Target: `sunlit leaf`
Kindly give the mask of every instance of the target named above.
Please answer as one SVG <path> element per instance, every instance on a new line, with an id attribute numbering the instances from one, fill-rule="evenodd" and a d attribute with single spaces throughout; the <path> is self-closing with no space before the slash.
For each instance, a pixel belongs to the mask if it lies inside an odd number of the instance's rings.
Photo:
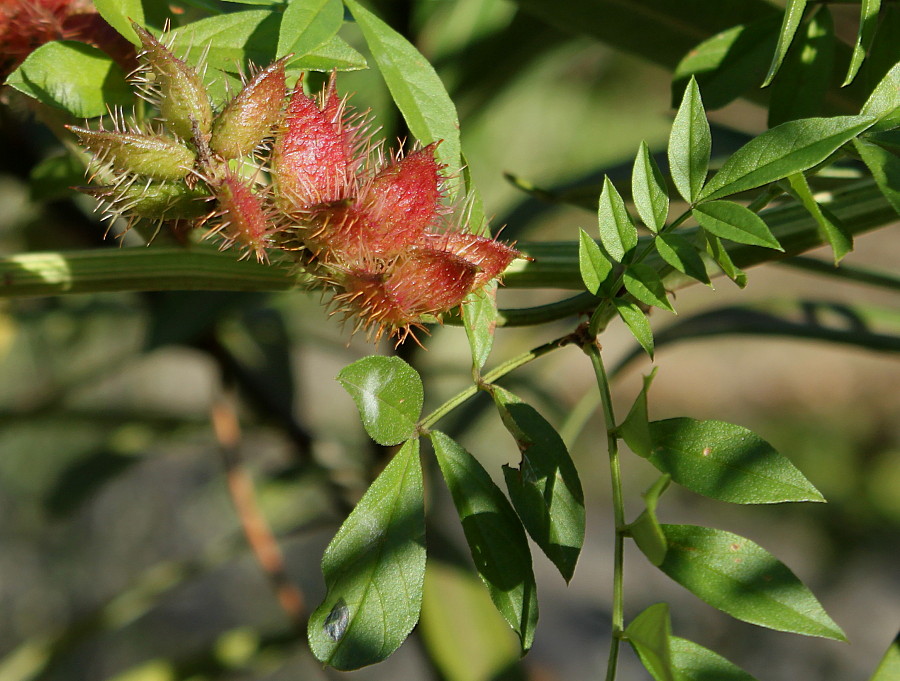
<path id="1" fill-rule="evenodd" d="M 628 525 L 628 529 L 637 546 L 653 565 L 660 566 L 664 560 L 669 545 L 656 516 L 656 509 L 660 495 L 668 488 L 671 478 L 666 474 L 659 478 L 649 490 L 642 495 L 645 502 L 645 508 L 635 521 Z"/>
<path id="2" fill-rule="evenodd" d="M 348 670 L 379 662 L 389 656 L 404 640 L 418 621 L 421 604 L 425 567 L 423 486 L 418 439 L 407 442 L 373 483 L 344 522 L 325 552 L 321 564 L 328 593 L 309 619 L 308 633 L 311 650 L 320 661 L 337 669 Z"/>
<path id="3" fill-rule="evenodd" d="M 647 399 L 647 394 L 656 374 L 658 368 L 654 367 L 650 373 L 643 377 L 642 387 L 631 407 L 627 416 L 618 428 L 617 433 L 625 442 L 634 453 L 645 458 L 650 456 L 652 449 L 652 442 L 649 430 L 649 423 Z"/>
<path id="4" fill-rule="evenodd" d="M 479 290 L 468 295 L 462 307 L 462 315 L 473 358 L 473 367 L 477 372 L 483 367 L 491 351 L 496 327 L 497 313 L 496 300 L 497 284 L 495 279 Z"/>
<path id="5" fill-rule="evenodd" d="M 567 583 L 572 577 L 584 539 L 585 523 L 584 497 L 577 470 L 560 435 L 535 409 L 510 392 L 498 386 L 492 386 L 490 391 L 505 426 L 515 440 L 521 455 L 518 469 L 505 464 L 503 471 L 511 501 L 528 533 L 558 569 Z"/>
<path id="6" fill-rule="evenodd" d="M 900 634 L 892 642 L 881 661 L 875 672 L 869 681 L 893 681 L 900 677 Z"/>
<path id="7" fill-rule="evenodd" d="M 292 0 L 285 5 L 280 25 L 278 43 L 276 53 L 278 57 L 292 53 L 298 56 L 307 54 L 325 43 L 335 35 L 342 25 L 344 13 L 341 0 Z"/>
<path id="8" fill-rule="evenodd" d="M 717 236 L 704 232 L 704 236 L 707 246 L 707 251 L 726 276 L 742 289 L 747 285 L 747 276 L 743 271 L 734 264 L 729 254 Z"/>
<path id="9" fill-rule="evenodd" d="M 656 681 L 676 681 L 672 666 L 670 648 L 671 627 L 669 615 L 669 606 L 665 603 L 658 603 L 648 607 L 632 620 L 625 631 L 627 639 L 634 649 L 644 666 L 651 674 Z"/>
<path id="10" fill-rule="evenodd" d="M 784 251 L 762 218 L 746 207 L 730 201 L 710 201 L 699 205 L 692 209 L 692 214 L 703 229 L 712 234 L 735 242 L 771 248 Z"/>
<path id="11" fill-rule="evenodd" d="M 844 633 L 831 619 L 810 591 L 785 565 L 759 546 L 748 539 L 726 531 L 690 525 L 661 525 L 670 545 L 660 570 L 710 605 L 738 619 L 771 629 L 846 641 Z"/>
<path id="12" fill-rule="evenodd" d="M 519 637 L 522 650 L 526 651 L 531 647 L 538 618 L 538 604 L 529 548 L 525 532 L 519 519 L 509 502 L 476 459 L 451 438 L 438 431 L 431 431 L 430 435 L 441 471 L 449 489 L 455 505 L 478 572 L 488 589 L 494 604 Z"/>
<path id="13" fill-rule="evenodd" d="M 887 73 L 874 89 L 862 108 L 861 115 L 875 117 L 877 121 L 872 127 L 872 131 L 880 131 L 895 127 L 900 123 L 900 61 L 898 61 Z"/>
<path id="14" fill-rule="evenodd" d="M 807 0 L 788 0 L 785 8 L 782 25 L 779 34 L 779 38 L 770 68 L 763 83 L 763 87 L 767 86 L 777 72 L 789 48 L 803 16 Z"/>
<path id="15" fill-rule="evenodd" d="M 845 116 L 829 118 L 812 118 L 786 122 L 761 134 L 735 152 L 709 181 L 700 193 L 699 200 L 708 201 L 751 189 L 779 180 L 793 173 L 806 170 L 823 161 L 841 146 L 872 125 L 873 119 L 865 116 Z"/>
<path id="16" fill-rule="evenodd" d="M 103 52 L 97 48 L 80 42 L 60 41 L 44 44 L 33 51 L 25 60 L 7 79 L 7 84 L 19 91 L 49 106 L 63 109 L 76 118 L 92 118 L 106 114 L 110 108 L 126 106 L 135 100 L 120 68 Z"/>
<path id="17" fill-rule="evenodd" d="M 842 258 L 853 249 L 853 237 L 839 219 L 832 213 L 818 204 L 815 200 L 805 176 L 800 172 L 787 177 L 791 188 L 801 203 L 813 217 L 818 225 L 820 233 L 825 241 L 832 247 L 835 264 L 839 263 Z M 859 140 L 854 141 L 859 145 Z"/>
<path id="18" fill-rule="evenodd" d="M 881 0 L 860 0 L 860 15 L 859 28 L 850 63 L 843 85 L 847 85 L 853 81 L 861 66 L 868 50 L 874 39 L 878 21 L 878 16 L 881 5 Z"/>
<path id="19" fill-rule="evenodd" d="M 898 213 L 900 213 L 900 157 L 879 146 L 857 138 L 854 142 L 856 150 L 872 174 L 880 190 Z"/>
<path id="20" fill-rule="evenodd" d="M 621 196 L 608 177 L 605 177 L 599 201 L 598 212 L 598 219 L 600 240 L 609 255 L 617 262 L 621 262 L 627 253 L 637 245 L 638 241 L 637 230 L 632 221 Z"/>
<path id="21" fill-rule="evenodd" d="M 643 263 L 636 263 L 628 267 L 623 276 L 623 282 L 627 291 L 641 302 L 674 312 L 674 309 L 668 299 L 666 291 L 660 276 L 654 268 Z"/>
<path id="22" fill-rule="evenodd" d="M 712 420 L 700 421 L 688 418 L 675 418 L 649 423 L 653 448 L 649 461 L 662 472 L 670 474 L 675 482 L 704 496 L 735 503 L 775 503 L 793 501 L 825 501 L 823 497 L 792 463 L 765 441 L 746 428 L 732 424 Z"/>
<path id="23" fill-rule="evenodd" d="M 632 194 L 635 206 L 643 222 L 651 231 L 656 232 L 664 226 L 668 217 L 669 199 L 665 181 L 654 159 L 650 154 L 647 144 L 642 141 L 633 166 L 632 177 Z"/>
<path id="24" fill-rule="evenodd" d="M 640 345 L 652 359 L 654 355 L 654 345 L 652 329 L 649 320 L 643 310 L 634 302 L 618 297 L 612 299 L 617 312 Z"/>
<path id="25" fill-rule="evenodd" d="M 657 251 L 664 261 L 677 270 L 705 284 L 711 284 L 703 261 L 694 245 L 686 238 L 678 234 L 670 232 L 658 235 L 654 242 Z"/>
<path id="26" fill-rule="evenodd" d="M 601 286 L 608 278 L 612 270 L 613 265 L 603 253 L 598 244 L 582 229 L 579 235 L 579 267 L 582 279 L 587 290 L 591 293 L 596 295 L 599 291 Z"/>
<path id="27" fill-rule="evenodd" d="M 329 72 L 333 70 L 342 71 L 352 71 L 366 69 L 368 65 L 365 57 L 339 36 L 335 35 L 324 43 L 303 56 L 289 61 L 289 70 L 307 70 Z"/>
<path id="28" fill-rule="evenodd" d="M 672 179 L 679 192 L 686 201 L 693 203 L 699 196 L 706 180 L 711 148 L 711 137 L 710 130 L 696 80 L 692 77 L 685 91 L 671 130 L 668 149 L 668 155 Z"/>
<path id="29" fill-rule="evenodd" d="M 756 681 L 756 679 L 717 653 L 689 640 L 673 636 L 669 640 L 672 667 L 675 673 L 676 681 Z"/>
<path id="30" fill-rule="evenodd" d="M 352 363 L 339 372 L 337 379 L 354 400 L 368 434 L 380 445 L 393 445 L 403 442 L 414 435 L 424 399 L 422 382 L 416 370 L 398 357 L 369 356 Z"/>
<path id="31" fill-rule="evenodd" d="M 93 0 L 93 4 L 103 19 L 119 33 L 136 46 L 140 46 L 141 42 L 131 25 L 132 21 L 142 26 L 145 24 L 144 6 L 142 0 Z"/>

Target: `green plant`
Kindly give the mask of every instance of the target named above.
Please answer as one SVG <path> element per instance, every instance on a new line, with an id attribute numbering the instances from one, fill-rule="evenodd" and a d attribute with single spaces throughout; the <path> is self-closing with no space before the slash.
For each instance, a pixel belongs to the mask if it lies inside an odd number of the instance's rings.
<path id="1" fill-rule="evenodd" d="M 621 641 L 628 643 L 656 680 L 753 678 L 720 655 L 672 633 L 668 604 L 656 602 L 625 622 L 625 544 L 631 540 L 653 565 L 710 605 L 738 619 L 779 631 L 843 640 L 844 633 L 790 569 L 751 540 L 721 529 L 659 522 L 658 506 L 672 483 L 717 501 L 746 505 L 825 500 L 789 459 L 745 427 L 715 420 L 649 419 L 650 373 L 624 419 L 614 413 L 610 371 L 598 340 L 619 319 L 650 358 L 662 342 L 716 332 L 692 319 L 655 334 L 649 320 L 650 309 L 674 312 L 673 291 L 723 275 L 745 287 L 745 268 L 829 245 L 836 265 L 853 249 L 853 236 L 891 224 L 900 208 L 896 151 L 900 106 L 900 70 L 895 43 L 874 40 L 878 3 L 864 2 L 857 43 L 852 50 L 834 40 L 829 7 L 790 1 L 784 13 L 763 2 L 734 3 L 727 11 L 710 11 L 710 3 L 571 3 L 559 8 L 522 0 L 520 6 L 551 25 L 586 31 L 673 68 L 677 109 L 667 146 L 667 175 L 643 142 L 630 169 L 630 208 L 610 177 L 587 189 L 598 225 L 565 244 L 519 241 L 516 251 L 487 237 L 483 204 L 467 170 L 438 190 L 438 167 L 464 168 L 456 109 L 433 68 L 404 36 L 357 2 L 293 2 L 230 12 L 217 3 L 193 3 L 214 14 L 175 27 L 170 50 L 141 26 L 161 27 L 167 11 L 155 3 L 95 3 L 109 23 L 149 54 L 154 102 L 167 131 L 146 124 L 153 111 L 138 101 L 131 128 L 117 120 L 113 131 L 71 126 L 85 147 L 101 157 L 101 189 L 87 189 L 122 213 L 174 228 L 157 235 L 150 248 L 21 254 L 0 260 L 7 296 L 141 290 L 279 290 L 304 284 L 333 289 L 377 341 L 385 331 L 405 341 L 410 329 L 437 320 L 464 325 L 472 355 L 472 383 L 424 415 L 425 387 L 416 369 L 399 357 L 368 356 L 342 369 L 337 378 L 358 406 L 365 430 L 379 446 L 399 448 L 341 525 L 321 561 L 328 593 L 307 619 L 278 562 L 266 565 L 287 610 L 306 627 L 312 653 L 326 665 L 347 670 L 382 661 L 400 646 L 418 622 L 426 587 L 426 505 L 423 461 L 436 464 L 457 510 L 476 570 L 525 653 L 534 641 L 539 605 L 528 536 L 570 581 L 585 537 L 585 498 L 578 470 L 560 434 L 538 411 L 498 382 L 534 361 L 570 346 L 581 349 L 595 376 L 608 457 L 614 531 L 611 633 L 606 679 L 616 678 Z M 343 118 L 333 82 L 306 76 L 324 92 L 318 105 L 298 86 L 283 120 L 284 79 L 296 80 L 303 71 L 331 72 L 365 67 L 364 57 L 338 36 L 347 7 L 412 136 L 426 146 L 359 176 L 363 162 L 346 153 L 360 144 Z M 67 116 L 92 118 L 133 101 L 119 70 L 97 50 L 65 41 L 40 46 L 9 77 L 9 85 L 38 101 L 52 124 Z M 438 427 L 480 392 L 487 395 L 522 456 L 518 467 L 504 466 L 505 495 L 474 455 Z M 769 129 L 739 145 L 711 171 L 712 135 L 705 111 L 741 96 L 757 99 L 760 81 L 770 86 Z M 780 310 L 737 310 L 725 331 L 801 335 L 896 351 L 896 336 L 857 327 L 838 329 L 797 322 Z M 485 370 L 498 326 L 533 326 L 562 319 L 568 324 L 559 336 Z M 620 444 L 659 470 L 636 517 L 628 517 L 622 479 Z M 563 301 L 498 311 L 494 278 L 503 270 L 509 288 L 562 287 L 578 292 Z M 255 259 L 207 248 L 187 230 L 210 220 L 227 245 L 238 243 Z M 828 272 L 896 290 L 895 275 L 836 268 Z M 546 190 L 514 177 L 530 195 L 577 205 L 586 193 Z M 439 215 L 463 204 L 469 233 L 438 231 Z M 401 218 L 378 203 L 391 194 L 414 198 Z M 872 679 L 887 680 L 896 666 L 896 644 Z M 247 62 L 266 67 L 246 87 L 238 76 Z M 322 154 L 296 149 L 314 135 L 321 133 Z M 899 15 L 893 5 L 882 10 L 886 26 L 897 28 Z M 849 65 L 836 89 L 829 72 L 844 61 Z M 640 31 L 622 30 L 638 16 L 651 18 Z M 234 114 L 255 97 L 253 117 Z M 225 427 L 218 437 L 224 448 L 235 446 Z M 434 456 L 420 453 L 420 439 L 429 440 Z M 83 154 L 60 132 L 75 158 Z M 795 266 L 823 268 L 798 258 Z M 244 520 L 255 511 L 239 504 Z M 262 149 L 274 137 L 272 157 Z"/>

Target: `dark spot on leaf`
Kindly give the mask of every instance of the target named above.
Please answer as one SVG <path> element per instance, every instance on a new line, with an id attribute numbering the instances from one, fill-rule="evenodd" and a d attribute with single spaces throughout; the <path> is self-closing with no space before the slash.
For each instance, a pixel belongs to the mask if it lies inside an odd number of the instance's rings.
<path id="1" fill-rule="evenodd" d="M 350 621 L 350 611 L 344 599 L 340 598 L 335 604 L 323 623 L 323 628 L 328 636 L 334 641 L 338 641 L 342 638 L 346 631 Z"/>

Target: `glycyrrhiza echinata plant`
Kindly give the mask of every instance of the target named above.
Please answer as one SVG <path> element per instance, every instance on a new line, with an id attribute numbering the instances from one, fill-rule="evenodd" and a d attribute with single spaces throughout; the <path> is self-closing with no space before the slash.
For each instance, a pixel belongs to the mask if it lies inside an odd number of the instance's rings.
<path id="1" fill-rule="evenodd" d="M 520 253 L 506 243 L 468 233 L 462 209 L 449 203 L 442 188 L 445 168 L 434 156 L 438 141 L 405 154 L 388 152 L 371 143 L 366 116 L 355 115 L 337 91 L 335 74 L 318 97 L 305 94 L 302 77 L 286 97 L 284 58 L 257 72 L 218 114 L 214 112 L 200 74 L 144 28 L 133 25 L 143 47 L 135 80 L 143 97 L 160 112 L 156 124 L 127 122 L 120 112 L 112 116 L 112 130 L 70 126 L 93 156 L 92 177 L 102 185 L 82 189 L 105 203 L 108 216 L 150 220 L 173 226 L 179 235 L 202 226 L 205 237 L 219 237 L 222 248 L 236 247 L 263 263 L 275 254 L 280 263 L 290 258 L 315 285 L 332 291 L 335 310 L 375 341 L 386 335 L 403 342 L 416 329 L 461 305 L 466 297 L 500 275 Z"/>

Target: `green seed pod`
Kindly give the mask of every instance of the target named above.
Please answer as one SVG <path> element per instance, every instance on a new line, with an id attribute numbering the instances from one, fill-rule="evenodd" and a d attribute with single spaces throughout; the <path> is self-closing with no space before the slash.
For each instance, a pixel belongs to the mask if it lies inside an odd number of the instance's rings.
<path id="1" fill-rule="evenodd" d="M 95 131 L 74 126 L 67 127 L 79 137 L 82 145 L 92 152 L 99 161 L 111 163 L 116 170 L 135 174 L 157 180 L 176 180 L 184 178 L 194 166 L 195 154 L 183 144 L 165 136 L 158 135 L 154 136 L 110 131 Z"/>
<path id="2" fill-rule="evenodd" d="M 184 140 L 192 140 L 196 131 L 205 136 L 209 134 L 212 122 L 212 112 L 210 102 L 200 77 L 194 69 L 176 57 L 161 43 L 147 31 L 136 23 L 131 24 L 141 41 L 143 48 L 141 55 L 149 65 L 155 77 L 154 88 L 158 90 L 158 105 L 162 117 L 169 129 Z"/>
<path id="3" fill-rule="evenodd" d="M 236 158 L 248 154 L 266 138 L 272 134 L 275 127 L 281 120 L 286 91 L 285 78 L 285 57 L 259 72 L 224 109 L 214 121 L 210 149 L 227 159 Z"/>
<path id="4" fill-rule="evenodd" d="M 107 203 L 109 213 L 126 217 L 136 217 L 154 220 L 197 219 L 207 215 L 210 209 L 210 197 L 208 189 L 203 184 L 191 189 L 184 182 L 146 182 L 136 181 L 124 186 L 83 187 L 78 190 Z"/>

